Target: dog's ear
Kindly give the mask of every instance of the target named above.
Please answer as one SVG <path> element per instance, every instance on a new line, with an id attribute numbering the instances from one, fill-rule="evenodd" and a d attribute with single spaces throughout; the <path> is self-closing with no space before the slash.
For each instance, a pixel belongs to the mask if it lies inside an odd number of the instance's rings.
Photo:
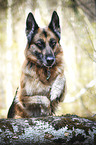
<path id="1" fill-rule="evenodd" d="M 56 11 L 54 11 L 52 15 L 51 22 L 50 22 L 48 27 L 54 32 L 56 36 L 60 39 L 60 23 L 59 25 L 60 21 L 59 23 L 59 17 Z"/>
<path id="2" fill-rule="evenodd" d="M 34 36 L 35 32 L 38 28 L 39 28 L 37 23 L 36 22 L 32 13 L 30 12 L 28 15 L 26 22 L 26 33 L 29 44 Z"/>

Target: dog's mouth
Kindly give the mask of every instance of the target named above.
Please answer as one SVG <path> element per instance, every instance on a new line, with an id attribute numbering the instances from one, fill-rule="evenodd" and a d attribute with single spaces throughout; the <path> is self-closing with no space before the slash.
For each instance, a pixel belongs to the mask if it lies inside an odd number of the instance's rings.
<path id="1" fill-rule="evenodd" d="M 47 55 L 43 57 L 43 66 L 46 67 L 47 71 L 47 76 L 46 80 L 49 80 L 51 76 L 51 74 L 50 69 L 54 66 L 55 62 L 55 57 L 52 55 L 48 55 L 47 57 Z"/>
<path id="2" fill-rule="evenodd" d="M 55 57 L 51 55 L 47 55 L 49 56 L 44 56 L 43 59 L 43 65 L 48 68 L 52 68 L 55 63 Z"/>
<path id="3" fill-rule="evenodd" d="M 45 55 L 44 56 L 40 54 L 35 52 L 35 54 L 37 57 L 39 61 L 38 60 L 38 64 L 39 64 L 43 67 L 44 66 L 46 68 L 47 72 L 47 76 L 46 80 L 49 80 L 51 76 L 51 71 L 50 73 L 51 68 L 55 65 L 55 60 L 56 60 L 54 55 L 53 54 L 49 54 Z"/>

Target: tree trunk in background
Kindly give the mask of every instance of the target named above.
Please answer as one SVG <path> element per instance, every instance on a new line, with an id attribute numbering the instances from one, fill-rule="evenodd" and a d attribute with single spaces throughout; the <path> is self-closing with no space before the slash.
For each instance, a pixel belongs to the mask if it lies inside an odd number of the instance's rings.
<path id="1" fill-rule="evenodd" d="M 6 88 L 4 84 L 6 84 L 6 80 L 5 76 L 6 68 L 5 69 L 6 63 L 6 59 L 5 55 L 7 47 L 6 46 L 6 39 L 7 37 L 6 32 L 6 28 L 7 16 L 6 18 L 7 12 L 7 0 L 0 0 L 0 117 L 4 115 L 5 114 L 6 104 L 6 98 L 5 91 L 6 93 Z"/>
<path id="2" fill-rule="evenodd" d="M 12 13 L 11 12 L 12 0 L 7 0 L 8 5 L 7 12 L 7 42 L 6 42 L 8 47 L 11 47 L 12 45 L 12 40 L 13 42 L 12 37 Z"/>
<path id="3" fill-rule="evenodd" d="M 34 118 L 26 119 L 16 119 L 18 120 L 12 119 L 1 119 L 0 122 L 0 145 L 14 144 L 15 145 L 19 144 L 26 145 L 26 144 L 31 145 L 73 145 L 95 145 L 96 141 L 96 122 L 83 118 L 81 118 L 77 116 L 65 115 L 67 116 L 57 117 L 55 116 L 54 118 L 53 116 L 47 117 Z"/>
<path id="4" fill-rule="evenodd" d="M 11 8 L 12 4 L 12 0 L 7 0 L 7 6 L 8 4 L 7 13 L 7 26 L 6 30 L 7 34 L 6 36 L 7 36 L 6 42 L 6 46 L 8 47 L 6 51 L 6 55 L 5 53 L 6 57 L 6 62 L 7 60 L 6 67 L 6 77 L 5 75 L 6 87 L 5 85 L 6 89 L 5 87 L 6 91 L 6 97 L 7 95 L 6 100 L 6 108 L 8 111 L 8 109 L 11 104 L 10 102 L 11 100 L 11 103 L 13 99 L 12 86 L 12 82 L 11 84 L 12 78 L 12 53 L 10 48 L 12 47 L 13 41 L 13 36 L 12 32 L 13 34 L 13 30 L 12 27 L 13 29 L 12 24 L 12 14 L 11 10 L 12 12 L 12 6 Z M 10 99 L 10 100 L 9 102 L 9 97 Z"/>
<path id="5" fill-rule="evenodd" d="M 91 44 L 92 48 L 93 46 L 93 55 L 91 55 L 89 54 L 90 57 L 93 61 L 93 65 L 94 69 L 93 74 L 94 80 L 96 77 L 96 24 L 93 22 L 96 22 L 96 0 L 86 0 L 88 1 L 80 0 L 75 0 L 78 6 L 82 9 L 85 14 L 85 16 L 86 14 L 90 21 L 92 21 L 94 24 L 94 30 L 93 28 L 91 24 L 90 24 L 86 18 L 86 16 L 85 17 L 85 21 L 89 29 L 89 32 L 90 36 L 89 36 L 91 39 L 90 38 Z M 92 40 L 93 38 L 93 41 L 91 41 Z"/>

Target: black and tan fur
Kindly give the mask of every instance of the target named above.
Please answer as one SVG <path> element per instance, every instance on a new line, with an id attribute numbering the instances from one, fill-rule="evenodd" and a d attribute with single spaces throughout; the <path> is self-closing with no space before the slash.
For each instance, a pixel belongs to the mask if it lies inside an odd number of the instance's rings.
<path id="1" fill-rule="evenodd" d="M 44 28 L 40 28 L 37 24 L 32 13 L 29 13 L 26 22 L 26 33 L 28 42 L 25 51 L 25 60 L 23 65 L 19 89 L 17 91 L 15 97 L 11 106 L 8 113 L 8 118 L 26 118 L 40 116 L 52 115 L 58 103 L 64 99 L 65 87 L 65 82 L 64 72 L 63 55 L 63 51 L 61 46 L 60 45 L 60 29 L 59 18 L 56 12 L 54 11 L 52 15 L 51 21 L 48 26 L 48 27 Z"/>

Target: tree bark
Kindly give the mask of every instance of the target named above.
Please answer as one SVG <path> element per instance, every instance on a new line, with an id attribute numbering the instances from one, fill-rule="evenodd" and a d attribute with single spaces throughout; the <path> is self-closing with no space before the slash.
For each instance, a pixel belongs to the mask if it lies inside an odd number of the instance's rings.
<path id="1" fill-rule="evenodd" d="M 36 118 L 24 119 L 0 119 L 0 145 L 6 145 L 4 144 L 16 145 L 18 144 L 23 145 L 50 145 L 74 145 L 95 145 L 96 143 L 96 122 L 83 118 L 81 118 L 75 115 L 67 115 L 59 117 L 53 116 Z"/>

